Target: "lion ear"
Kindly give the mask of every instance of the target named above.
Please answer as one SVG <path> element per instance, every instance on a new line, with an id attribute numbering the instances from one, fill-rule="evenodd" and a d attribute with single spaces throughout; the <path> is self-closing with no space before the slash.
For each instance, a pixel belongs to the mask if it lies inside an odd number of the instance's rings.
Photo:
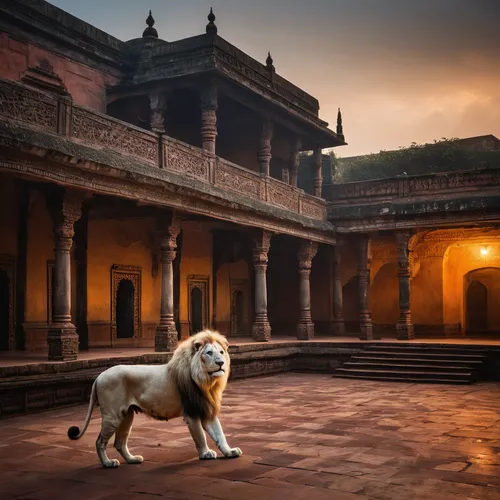
<path id="1" fill-rule="evenodd" d="M 197 340 L 193 342 L 193 347 L 194 351 L 198 351 L 203 345 L 203 343 L 199 340 Z"/>

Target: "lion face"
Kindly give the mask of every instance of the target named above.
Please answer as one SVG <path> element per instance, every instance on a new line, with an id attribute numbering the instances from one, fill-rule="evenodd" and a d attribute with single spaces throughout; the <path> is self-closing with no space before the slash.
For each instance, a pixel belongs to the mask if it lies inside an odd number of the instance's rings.
<path id="1" fill-rule="evenodd" d="M 210 377 L 216 378 L 225 376 L 229 369 L 229 358 L 224 347 L 217 342 L 207 343 L 200 348 L 200 355 L 199 353 L 202 368 L 206 373 Z"/>

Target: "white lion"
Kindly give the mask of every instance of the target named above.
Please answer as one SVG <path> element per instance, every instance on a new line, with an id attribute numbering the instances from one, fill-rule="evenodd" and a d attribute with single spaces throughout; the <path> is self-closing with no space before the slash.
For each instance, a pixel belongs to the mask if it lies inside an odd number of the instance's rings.
<path id="1" fill-rule="evenodd" d="M 106 447 L 111 437 L 115 434 L 114 446 L 128 464 L 142 463 L 144 457 L 130 454 L 127 444 L 135 413 L 142 413 L 160 420 L 168 420 L 183 416 L 196 446 L 200 459 L 215 459 L 218 455 L 207 446 L 205 430 L 225 457 L 239 457 L 243 452 L 238 448 L 231 448 L 228 444 L 218 418 L 223 392 L 227 384 L 230 368 L 227 339 L 217 332 L 205 330 L 180 343 L 170 362 L 165 365 L 117 365 L 106 370 L 98 376 L 93 385 L 88 411 L 82 430 L 75 426 L 69 428 L 68 437 L 73 440 L 81 438 L 88 427 L 94 406 L 99 403 L 102 418 L 101 431 L 96 442 L 97 453 L 103 466 L 109 468 L 117 467 L 120 463 L 117 459 L 110 460 L 106 453 Z"/>

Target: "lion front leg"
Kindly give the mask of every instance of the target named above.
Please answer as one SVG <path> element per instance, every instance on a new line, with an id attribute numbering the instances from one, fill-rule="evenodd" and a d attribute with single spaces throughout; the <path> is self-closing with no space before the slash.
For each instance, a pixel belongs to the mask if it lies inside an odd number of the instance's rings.
<path id="1" fill-rule="evenodd" d="M 235 458 L 241 456 L 242 452 L 240 448 L 231 448 L 228 444 L 218 417 L 216 417 L 212 420 L 203 422 L 203 427 L 218 447 L 221 452 L 228 458 Z"/>
<path id="2" fill-rule="evenodd" d="M 217 456 L 216 452 L 208 448 L 206 437 L 203 429 L 202 424 L 200 419 L 188 417 L 186 416 L 184 419 L 187 425 L 196 447 L 201 460 L 217 459 Z"/>

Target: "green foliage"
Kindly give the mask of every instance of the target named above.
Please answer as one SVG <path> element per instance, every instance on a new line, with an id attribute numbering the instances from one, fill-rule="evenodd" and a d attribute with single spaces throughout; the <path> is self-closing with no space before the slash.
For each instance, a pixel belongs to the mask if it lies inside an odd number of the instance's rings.
<path id="1" fill-rule="evenodd" d="M 455 139 L 444 139 L 430 144 L 420 144 L 414 143 L 408 148 L 401 148 L 396 151 L 383 151 L 346 161 L 335 159 L 336 167 L 335 182 L 345 182 L 369 180 L 409 175 L 430 174 L 450 171 L 473 170 L 488 168 L 500 168 L 500 151 L 488 151 L 474 150 L 457 143 Z"/>

